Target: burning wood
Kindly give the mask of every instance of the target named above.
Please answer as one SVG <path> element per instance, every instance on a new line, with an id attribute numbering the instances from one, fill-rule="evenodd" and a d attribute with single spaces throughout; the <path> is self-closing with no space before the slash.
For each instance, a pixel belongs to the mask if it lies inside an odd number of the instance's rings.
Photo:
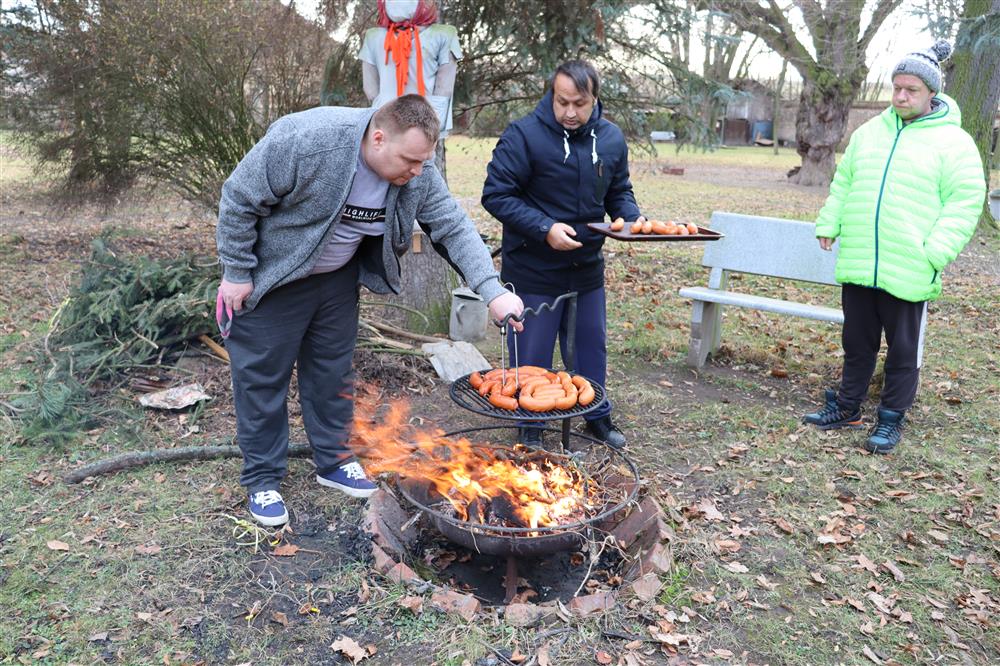
<path id="1" fill-rule="evenodd" d="M 578 470 L 562 464 L 551 455 L 519 447 L 507 449 L 475 444 L 465 438 L 449 439 L 439 430 L 429 431 L 410 426 L 408 406 L 403 402 L 395 402 L 383 417 L 374 420 L 371 409 L 359 403 L 352 447 L 370 474 L 395 473 L 405 478 L 426 480 L 437 493 L 449 503 L 458 519 L 487 525 L 530 528 L 559 526 L 585 519 L 599 503 L 599 489 Z"/>

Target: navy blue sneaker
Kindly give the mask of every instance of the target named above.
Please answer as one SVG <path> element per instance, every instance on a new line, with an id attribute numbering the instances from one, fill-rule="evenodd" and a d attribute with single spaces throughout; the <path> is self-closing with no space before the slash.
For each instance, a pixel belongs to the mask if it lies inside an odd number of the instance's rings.
<path id="1" fill-rule="evenodd" d="M 902 431 L 905 418 L 903 412 L 880 408 L 878 410 L 878 423 L 870 430 L 869 436 L 864 445 L 865 449 L 871 453 L 886 454 L 893 450 L 901 439 Z"/>
<path id="2" fill-rule="evenodd" d="M 275 490 L 266 490 L 251 494 L 249 498 L 249 511 L 252 517 L 259 523 L 265 526 L 275 526 L 287 523 L 289 516 L 281 494 Z"/>
<path id="3" fill-rule="evenodd" d="M 842 428 L 859 429 L 863 427 L 863 423 L 860 408 L 856 408 L 852 411 L 841 409 L 837 402 L 837 394 L 836 390 L 826 389 L 825 394 L 825 405 L 821 410 L 804 415 L 803 422 L 814 425 L 821 430 L 826 430 Z"/>
<path id="4" fill-rule="evenodd" d="M 338 489 L 352 497 L 361 498 L 367 498 L 374 494 L 379 486 L 368 479 L 361 465 L 357 462 L 350 462 L 336 468 L 333 472 L 321 475 L 317 474 L 317 482 L 324 486 Z"/>

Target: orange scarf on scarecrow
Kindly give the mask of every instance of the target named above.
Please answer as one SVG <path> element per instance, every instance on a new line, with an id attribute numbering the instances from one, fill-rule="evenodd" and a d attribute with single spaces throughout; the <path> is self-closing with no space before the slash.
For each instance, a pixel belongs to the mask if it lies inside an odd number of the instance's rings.
<path id="1" fill-rule="evenodd" d="M 420 95 L 426 96 L 426 88 L 423 73 L 422 51 L 418 28 L 433 24 L 437 19 L 437 10 L 433 2 L 420 0 L 412 17 L 407 20 L 395 22 L 390 19 L 385 8 L 385 0 L 378 0 L 378 24 L 387 30 L 384 46 L 386 57 L 385 63 L 388 64 L 391 56 L 395 65 L 397 96 L 403 96 L 408 80 L 409 58 L 415 47 L 416 59 L 417 90 Z"/>

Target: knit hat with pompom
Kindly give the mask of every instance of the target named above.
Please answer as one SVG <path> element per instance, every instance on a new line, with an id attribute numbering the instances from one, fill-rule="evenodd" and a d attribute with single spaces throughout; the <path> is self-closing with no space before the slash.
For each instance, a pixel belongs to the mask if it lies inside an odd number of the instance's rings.
<path id="1" fill-rule="evenodd" d="M 940 63 L 946 60 L 952 53 L 952 46 L 947 40 L 939 40 L 929 49 L 909 53 L 894 67 L 892 74 L 893 79 L 897 74 L 909 74 L 919 77 L 928 87 L 933 92 L 940 92 L 942 85 L 942 76 Z"/>

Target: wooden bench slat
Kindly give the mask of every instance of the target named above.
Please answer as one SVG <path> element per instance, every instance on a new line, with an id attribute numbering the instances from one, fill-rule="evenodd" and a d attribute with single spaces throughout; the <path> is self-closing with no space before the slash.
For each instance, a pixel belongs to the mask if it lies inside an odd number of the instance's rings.
<path id="1" fill-rule="evenodd" d="M 683 298 L 731 306 L 746 307 L 770 312 L 832 322 L 843 324 L 843 312 L 839 309 L 801 303 L 736 292 L 699 287 L 682 288 L 678 293 Z"/>

